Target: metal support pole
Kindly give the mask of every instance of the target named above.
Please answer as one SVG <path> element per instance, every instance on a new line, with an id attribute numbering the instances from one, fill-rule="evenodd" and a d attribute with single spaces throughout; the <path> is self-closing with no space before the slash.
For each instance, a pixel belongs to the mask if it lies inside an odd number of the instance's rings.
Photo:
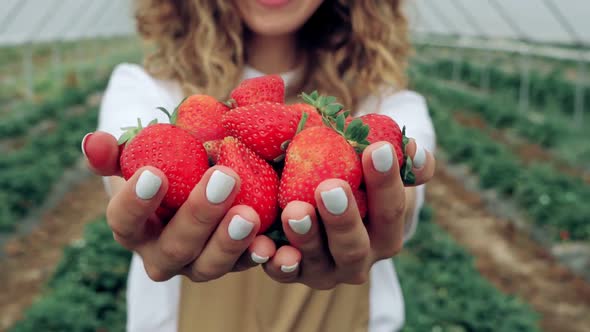
<path id="1" fill-rule="evenodd" d="M 55 41 L 52 45 L 52 57 L 53 77 L 54 81 L 61 85 L 63 76 L 61 56 L 61 46 L 59 41 Z"/>
<path id="2" fill-rule="evenodd" d="M 529 96 L 530 80 L 529 69 L 530 65 L 529 60 L 529 56 L 522 53 L 520 55 L 521 81 L 520 79 L 519 105 L 520 112 L 524 112 L 528 109 L 529 105 Z"/>
<path id="3" fill-rule="evenodd" d="M 489 89 L 490 83 L 490 74 L 489 69 L 491 65 L 491 57 L 489 53 L 491 51 L 484 51 L 484 61 L 482 70 L 482 74 L 480 80 L 480 86 L 481 90 L 486 91 L 490 90 Z"/>
<path id="4" fill-rule="evenodd" d="M 33 52 L 32 45 L 29 43 L 23 46 L 23 52 L 22 62 L 23 68 L 23 77 L 25 84 L 25 95 L 27 99 L 32 100 L 34 96 L 34 92 L 33 69 Z"/>
<path id="5" fill-rule="evenodd" d="M 462 56 L 462 51 L 460 48 L 456 48 L 454 52 L 455 52 L 455 57 L 453 58 L 452 79 L 453 81 L 458 82 L 460 81 L 461 77 Z"/>
<path id="6" fill-rule="evenodd" d="M 581 56 L 578 64 L 577 77 L 575 91 L 575 100 L 574 121 L 577 126 L 581 126 L 584 121 L 585 96 L 586 82 L 586 71 L 585 64 Z"/>

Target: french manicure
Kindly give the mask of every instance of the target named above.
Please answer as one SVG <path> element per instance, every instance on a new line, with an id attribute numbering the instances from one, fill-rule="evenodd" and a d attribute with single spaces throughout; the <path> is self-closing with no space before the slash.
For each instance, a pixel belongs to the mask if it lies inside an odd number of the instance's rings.
<path id="1" fill-rule="evenodd" d="M 269 259 L 269 256 L 260 256 L 258 255 L 254 252 L 251 253 L 251 258 L 255 263 L 260 264 L 266 263 Z"/>
<path id="2" fill-rule="evenodd" d="M 289 273 L 295 271 L 297 268 L 299 263 L 298 262 L 294 264 L 289 266 L 281 265 L 281 271 L 285 273 Z"/>
<path id="3" fill-rule="evenodd" d="M 234 240 L 242 240 L 248 236 L 252 230 L 254 226 L 253 222 L 250 222 L 238 215 L 235 215 L 231 220 L 229 224 L 228 231 L 230 238 Z"/>
<path id="4" fill-rule="evenodd" d="M 84 156 L 87 157 L 86 150 L 85 146 L 87 141 L 89 137 L 93 135 L 93 133 L 87 133 L 83 138 L 81 144 L 81 150 Z"/>
<path id="5" fill-rule="evenodd" d="M 425 150 L 416 143 L 416 152 L 412 161 L 413 163 L 413 168 L 418 169 L 422 168 L 426 162 L 426 154 Z"/>
<path id="6" fill-rule="evenodd" d="M 348 206 L 348 199 L 342 187 L 337 187 L 330 190 L 321 193 L 322 200 L 327 210 L 331 213 L 335 215 L 339 215 L 343 214 L 346 210 Z"/>
<path id="7" fill-rule="evenodd" d="M 382 173 L 388 172 L 391 168 L 393 164 L 393 155 L 391 147 L 389 144 L 385 144 L 380 147 L 374 150 L 371 154 L 372 161 L 374 166 L 376 170 Z"/>
<path id="8" fill-rule="evenodd" d="M 288 223 L 291 229 L 296 233 L 302 235 L 306 234 L 311 229 L 312 221 L 311 223 L 311 219 L 307 214 L 306 216 L 298 220 L 294 219 L 290 219 L 289 218 Z"/>
<path id="9" fill-rule="evenodd" d="M 135 189 L 137 197 L 144 200 L 148 200 L 154 197 L 158 191 L 162 183 L 162 179 L 153 173 L 148 170 L 144 170 L 141 174 L 136 184 Z"/>
<path id="10" fill-rule="evenodd" d="M 218 204 L 226 200 L 231 193 L 235 185 L 236 179 L 218 170 L 215 170 L 212 174 L 207 184 L 206 189 L 206 196 L 208 201 L 213 204 Z"/>

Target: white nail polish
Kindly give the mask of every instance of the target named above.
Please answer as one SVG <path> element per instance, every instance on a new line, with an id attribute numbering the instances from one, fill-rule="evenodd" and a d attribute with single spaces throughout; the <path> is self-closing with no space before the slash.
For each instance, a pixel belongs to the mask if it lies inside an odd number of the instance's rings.
<path id="1" fill-rule="evenodd" d="M 154 197 L 158 191 L 162 183 L 162 179 L 154 174 L 148 170 L 145 170 L 140 176 L 136 184 L 135 190 L 136 194 L 139 198 L 144 200 L 148 200 Z"/>
<path id="2" fill-rule="evenodd" d="M 295 271 L 297 268 L 299 263 L 295 263 L 295 264 L 289 266 L 281 265 L 281 271 L 285 273 L 289 273 Z"/>
<path id="3" fill-rule="evenodd" d="M 376 170 L 383 173 L 388 172 L 391 168 L 393 164 L 393 155 L 391 146 L 389 144 L 385 144 L 380 147 L 374 150 L 371 154 L 372 161 L 374 166 Z"/>
<path id="4" fill-rule="evenodd" d="M 254 226 L 254 224 L 250 222 L 238 215 L 235 215 L 230 222 L 228 229 L 228 232 L 231 239 L 236 240 L 242 240 L 248 236 L 252 230 Z"/>
<path id="5" fill-rule="evenodd" d="M 236 180 L 233 177 L 226 174 L 219 170 L 215 170 L 212 174 L 207 184 L 206 189 L 206 196 L 208 201 L 213 204 L 218 204 L 226 200 L 231 193 L 235 185 Z"/>
<path id="6" fill-rule="evenodd" d="M 253 252 L 251 254 L 251 258 L 255 263 L 260 264 L 266 263 L 269 259 L 269 256 L 260 256 Z"/>
<path id="7" fill-rule="evenodd" d="M 81 144 L 81 150 L 84 156 L 87 157 L 87 155 L 85 149 L 85 143 L 88 138 L 89 137 L 93 134 L 91 133 L 87 133 L 83 138 Z"/>
<path id="8" fill-rule="evenodd" d="M 298 220 L 292 219 L 288 219 L 288 223 L 291 229 L 296 233 L 302 235 L 306 234 L 311 229 L 312 221 L 311 223 L 311 219 L 307 214 L 306 216 Z"/>
<path id="9" fill-rule="evenodd" d="M 331 213 L 335 215 L 339 215 L 343 214 L 346 210 L 348 206 L 348 199 L 345 192 L 341 187 L 338 187 L 321 193 L 322 200 L 327 210 Z"/>
<path id="10" fill-rule="evenodd" d="M 426 154 L 425 149 L 417 145 L 417 149 L 413 159 L 412 161 L 413 163 L 413 168 L 418 169 L 422 167 L 423 167 L 426 162 Z"/>

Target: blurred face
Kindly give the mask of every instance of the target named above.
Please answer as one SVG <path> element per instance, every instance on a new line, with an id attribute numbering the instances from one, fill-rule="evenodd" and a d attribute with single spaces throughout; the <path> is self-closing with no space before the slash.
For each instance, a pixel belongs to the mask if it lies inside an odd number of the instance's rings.
<path id="1" fill-rule="evenodd" d="M 299 30 L 312 15 L 324 0 L 236 0 L 235 3 L 242 18 L 248 27 L 256 34 L 263 36 L 278 36 L 292 34 Z"/>

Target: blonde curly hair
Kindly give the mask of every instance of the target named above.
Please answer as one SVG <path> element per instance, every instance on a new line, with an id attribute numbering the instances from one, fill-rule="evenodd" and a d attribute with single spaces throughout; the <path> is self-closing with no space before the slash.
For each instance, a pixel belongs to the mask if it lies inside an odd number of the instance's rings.
<path id="1" fill-rule="evenodd" d="M 348 107 L 356 107 L 361 99 L 387 85 L 402 89 L 406 84 L 405 73 L 410 46 L 407 31 L 407 20 L 401 9 L 401 0 L 367 0 L 361 1 L 325 0 L 298 33 L 299 46 L 312 62 L 306 63 L 302 83 L 291 91 L 295 93 L 309 88 L 336 96 Z M 139 35 L 152 46 L 145 58 L 145 69 L 156 78 L 178 80 L 185 94 L 202 93 L 211 95 L 221 100 L 225 99 L 241 78 L 247 58 L 244 44 L 249 32 L 239 16 L 232 0 L 135 0 L 135 16 Z"/>

